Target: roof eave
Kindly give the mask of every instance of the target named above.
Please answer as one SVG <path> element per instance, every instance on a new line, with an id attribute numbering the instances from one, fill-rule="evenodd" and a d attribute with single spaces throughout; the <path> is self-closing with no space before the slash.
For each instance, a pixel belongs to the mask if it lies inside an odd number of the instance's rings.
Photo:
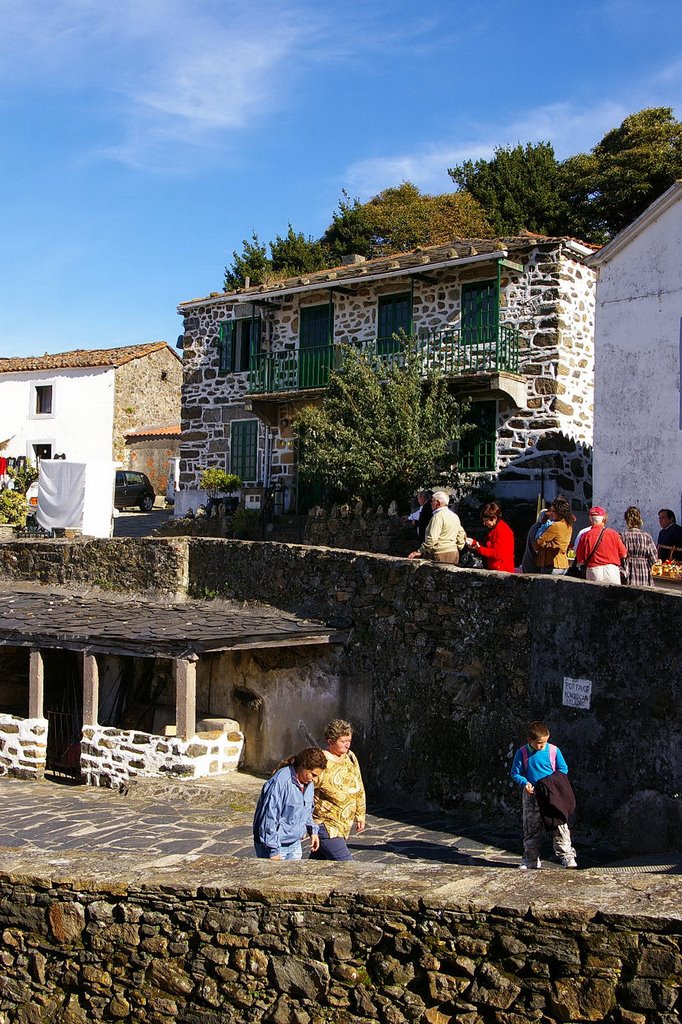
<path id="1" fill-rule="evenodd" d="M 598 251 L 585 260 L 586 265 L 594 267 L 603 266 L 643 231 L 653 223 L 668 209 L 682 198 L 682 181 L 677 181 L 656 200 L 638 217 Z"/>

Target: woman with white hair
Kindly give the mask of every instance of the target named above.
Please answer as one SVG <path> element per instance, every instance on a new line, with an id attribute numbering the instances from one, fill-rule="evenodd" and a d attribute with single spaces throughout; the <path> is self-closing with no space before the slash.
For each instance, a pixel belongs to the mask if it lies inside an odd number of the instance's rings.
<path id="1" fill-rule="evenodd" d="M 422 558 L 448 564 L 459 565 L 459 556 L 466 543 L 466 535 L 459 518 L 449 507 L 449 495 L 444 491 L 434 491 L 431 500 L 433 514 L 427 528 L 425 538 L 419 549 L 410 553 L 407 557 L 411 560 Z"/>

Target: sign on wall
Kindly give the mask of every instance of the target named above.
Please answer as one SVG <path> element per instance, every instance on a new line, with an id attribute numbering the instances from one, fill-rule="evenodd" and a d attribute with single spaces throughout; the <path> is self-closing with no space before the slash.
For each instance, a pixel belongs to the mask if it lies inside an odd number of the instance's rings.
<path id="1" fill-rule="evenodd" d="M 578 679 L 570 677 L 564 677 L 563 684 L 563 698 L 562 702 L 564 706 L 586 709 L 590 708 L 592 685 L 592 681 L 585 679 Z"/>

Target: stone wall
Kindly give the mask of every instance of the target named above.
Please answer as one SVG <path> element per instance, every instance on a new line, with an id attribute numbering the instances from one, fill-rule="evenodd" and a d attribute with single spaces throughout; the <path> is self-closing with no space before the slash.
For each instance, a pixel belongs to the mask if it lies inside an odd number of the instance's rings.
<path id="1" fill-rule="evenodd" d="M 182 360 L 167 346 L 143 357 L 131 360 L 116 368 L 115 379 L 113 439 L 113 458 L 124 463 L 126 453 L 125 433 L 146 426 L 164 426 L 180 423 L 181 392 L 183 373 Z"/>
<path id="2" fill-rule="evenodd" d="M 114 1019 L 159 1024 L 429 1024 L 515 1024 L 602 1021 L 612 1024 L 677 1024 L 682 1006 L 681 883 L 675 876 L 612 876 L 590 873 L 514 873 L 512 893 L 508 871 L 430 866 L 363 871 L 357 866 L 283 865 L 205 858 L 197 865 L 149 865 L 143 856 L 111 858 L 106 865 L 62 855 L 58 865 L 35 856 L 29 866 L 15 851 L 7 856 L 0 884 L 0 930 L 3 936 L 0 1017 L 1 1024 L 83 1024 Z"/>
<path id="3" fill-rule="evenodd" d="M 527 379 L 527 400 L 520 408 L 505 398 L 498 401 L 497 468 L 502 471 L 533 450 L 541 438 L 560 434 L 571 439 L 575 447 L 592 445 L 593 389 L 594 273 L 557 239 L 529 246 L 522 273 L 511 273 L 501 279 L 500 320 L 518 328 L 521 334 L 520 371 Z M 219 374 L 219 325 L 227 319 L 251 316 L 251 306 L 231 299 L 192 308 L 185 319 L 181 489 L 195 492 L 201 468 L 213 465 L 229 468 L 229 423 L 236 418 L 253 418 L 254 414 L 246 411 L 247 373 Z M 416 280 L 413 309 L 415 331 L 436 331 L 461 324 L 461 284 L 490 277 L 490 268 L 476 267 L 429 271 L 429 280 Z M 376 337 L 377 295 L 405 289 L 405 278 L 392 283 L 354 285 L 351 294 L 334 293 L 334 337 L 337 344 L 369 340 Z M 292 403 L 282 401 L 277 428 L 259 427 L 259 473 L 277 480 L 291 490 L 295 487 L 296 470 L 291 431 Z M 273 353 L 297 350 L 301 306 L 319 303 L 319 295 L 283 295 L 275 312 L 264 310 L 264 343 Z M 575 484 L 562 485 L 579 507 L 588 507 L 592 496 L 585 493 L 581 481 L 592 470 L 590 459 L 587 470 L 580 466 Z M 539 463 L 521 468 L 518 479 L 533 475 Z M 545 466 L 553 468 L 551 443 L 544 448 Z M 181 502 L 182 510 L 201 501 L 198 491 L 195 499 Z"/>
<path id="4" fill-rule="evenodd" d="M 23 779 L 39 779 L 44 775 L 46 755 L 47 733 L 47 720 L 22 718 L 6 714 L 0 714 L 0 775 Z"/>
<path id="5" fill-rule="evenodd" d="M 19 580 L 56 585 L 91 585 L 118 592 L 143 593 L 149 591 L 170 595 L 181 593 L 186 589 L 187 550 L 186 541 L 171 539 L 158 540 L 150 538 L 122 539 L 113 540 L 86 540 L 66 541 L 24 540 L 0 544 L 0 579 Z"/>
<path id="6" fill-rule="evenodd" d="M 244 738 L 235 721 L 229 732 L 221 731 L 202 732 L 185 741 L 177 737 L 164 737 L 136 731 L 122 730 L 104 726 L 84 726 L 80 762 L 83 776 L 88 784 L 122 790 L 131 779 L 141 777 L 202 778 L 234 770 L 238 767 L 244 743 Z"/>

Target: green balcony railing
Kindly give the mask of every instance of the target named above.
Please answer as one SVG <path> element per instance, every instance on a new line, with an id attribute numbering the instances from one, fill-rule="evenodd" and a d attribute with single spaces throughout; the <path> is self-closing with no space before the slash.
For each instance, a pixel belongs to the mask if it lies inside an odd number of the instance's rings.
<path id="1" fill-rule="evenodd" d="M 462 330 L 454 328 L 428 333 L 419 332 L 411 339 L 423 361 L 424 371 L 436 370 L 447 376 L 461 376 L 474 373 L 503 371 L 517 373 L 519 365 L 519 333 L 517 328 L 503 324 L 480 328 Z M 341 366 L 343 350 L 340 345 L 325 345 L 298 350 L 258 354 L 251 357 L 248 381 L 248 393 L 255 394 L 289 392 L 312 388 L 326 387 L 330 371 Z M 363 351 L 376 353 L 389 364 L 402 358 L 405 344 L 395 336 L 388 339 L 375 339 L 359 345 Z"/>

